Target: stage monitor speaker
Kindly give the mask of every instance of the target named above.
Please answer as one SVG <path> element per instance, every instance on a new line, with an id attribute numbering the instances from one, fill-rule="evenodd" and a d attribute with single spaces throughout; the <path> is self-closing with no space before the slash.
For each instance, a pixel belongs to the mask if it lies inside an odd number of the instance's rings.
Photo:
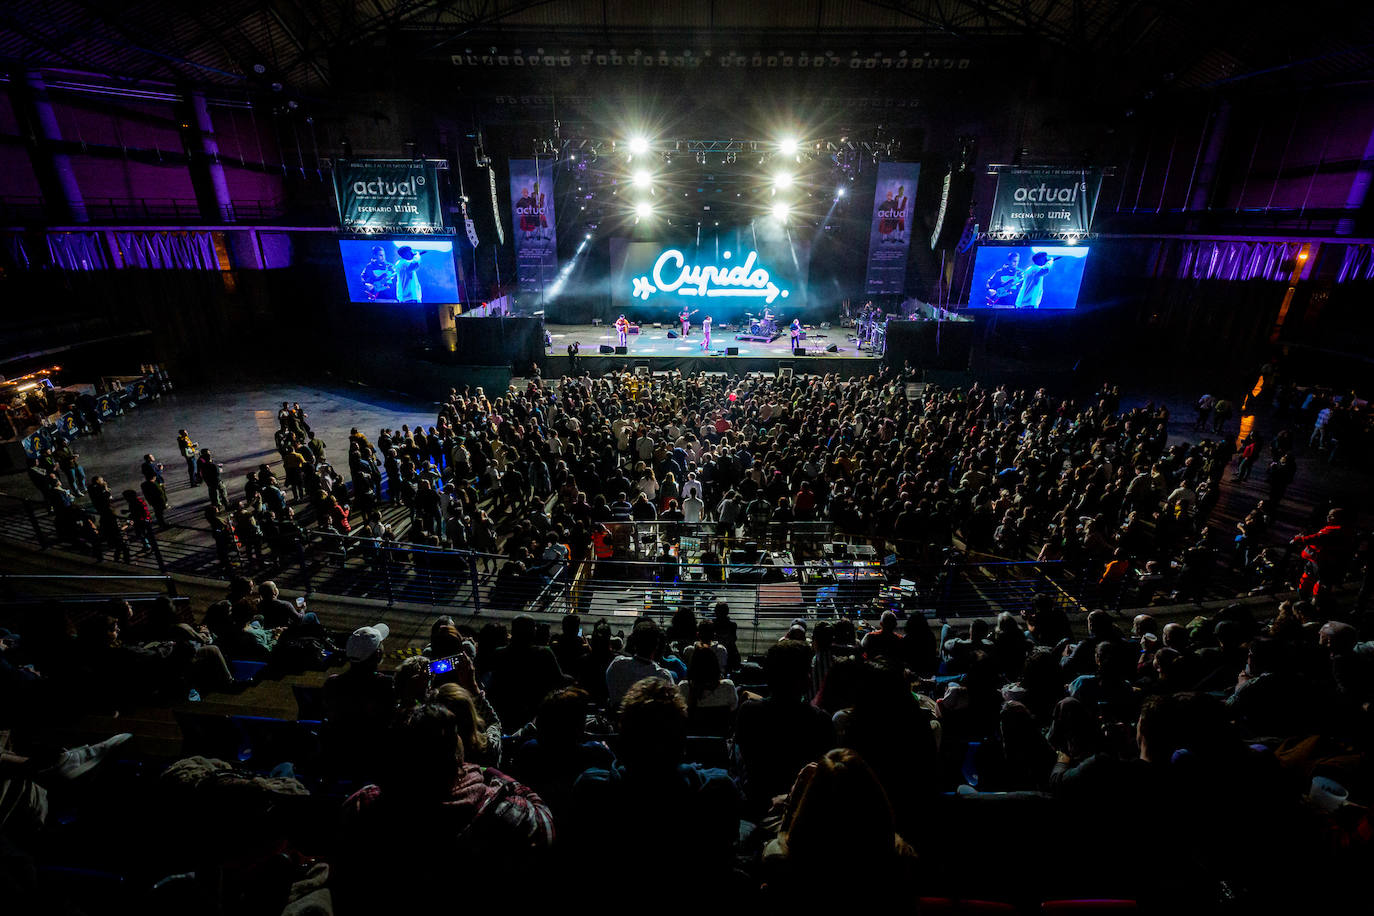
<path id="1" fill-rule="evenodd" d="M 599 348 L 599 352 L 603 355 L 607 355 L 615 353 L 615 347 L 609 345 L 601 344 Z"/>
<path id="2" fill-rule="evenodd" d="M 679 335 L 678 332 L 671 330 L 667 331 L 667 339 L 678 339 Z"/>
<path id="3" fill-rule="evenodd" d="M 807 355 L 807 349 L 804 347 L 795 347 L 792 351 L 793 355 L 799 357 Z"/>
<path id="4" fill-rule="evenodd" d="M 736 346 L 727 346 L 726 351 L 726 356 L 739 356 L 739 348 Z"/>
<path id="5" fill-rule="evenodd" d="M 838 344 L 831 344 L 825 348 L 826 352 L 831 353 L 838 353 Z"/>
<path id="6" fill-rule="evenodd" d="M 614 349 L 614 353 L 617 355 L 628 355 L 628 346 L 616 346 Z"/>

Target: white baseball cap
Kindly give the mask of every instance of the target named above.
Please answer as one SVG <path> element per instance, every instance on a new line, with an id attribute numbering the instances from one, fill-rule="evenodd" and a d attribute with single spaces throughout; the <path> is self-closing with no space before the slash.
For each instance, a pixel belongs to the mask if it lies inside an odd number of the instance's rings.
<path id="1" fill-rule="evenodd" d="M 349 637 L 346 646 L 346 656 L 351 661 L 358 662 L 368 660 L 380 650 L 384 640 L 389 636 L 389 627 L 383 623 L 378 623 L 372 626 L 366 626 L 356 629 Z"/>

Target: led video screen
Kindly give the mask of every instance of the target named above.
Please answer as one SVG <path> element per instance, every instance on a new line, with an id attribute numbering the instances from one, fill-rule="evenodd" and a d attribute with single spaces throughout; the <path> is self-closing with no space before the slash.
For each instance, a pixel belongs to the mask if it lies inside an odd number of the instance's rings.
<path id="1" fill-rule="evenodd" d="M 350 300 L 355 302 L 426 303 L 454 304 L 460 302 L 451 240 L 437 240 L 430 238 L 389 238 L 385 239 L 340 239 L 342 263 Z"/>
<path id="2" fill-rule="evenodd" d="M 1062 246 L 1031 244 L 1018 246 L 986 245 L 978 247 L 974 263 L 968 307 L 1013 310 L 1070 310 L 1076 307 L 1089 250 L 1087 246 Z"/>
<path id="3" fill-rule="evenodd" d="M 762 313 L 765 307 L 776 315 L 791 315 L 806 306 L 806 280 L 809 269 L 809 245 L 804 241 L 766 238 L 763 232 L 729 232 L 696 245 L 611 239 L 611 304 L 616 310 L 667 321 L 684 310 L 731 321 L 746 313 Z"/>

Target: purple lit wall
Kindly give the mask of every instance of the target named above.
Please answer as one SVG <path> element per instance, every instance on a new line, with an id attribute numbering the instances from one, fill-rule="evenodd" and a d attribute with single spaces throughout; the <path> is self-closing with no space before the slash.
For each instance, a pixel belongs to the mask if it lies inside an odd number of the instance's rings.
<path id="1" fill-rule="evenodd" d="M 4 197 L 29 198 L 41 196 L 41 191 L 25 146 L 18 142 L 0 143 L 0 175 L 4 175 L 3 192 Z M 10 97 L 0 92 L 0 136 L 17 138 L 21 132 Z"/>

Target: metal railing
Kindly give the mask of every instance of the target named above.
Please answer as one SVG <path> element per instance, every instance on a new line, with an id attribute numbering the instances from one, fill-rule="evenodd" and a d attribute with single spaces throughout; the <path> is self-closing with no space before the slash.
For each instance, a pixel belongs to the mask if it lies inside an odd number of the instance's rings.
<path id="1" fill-rule="evenodd" d="M 146 548 L 137 534 L 128 537 L 132 564 L 157 568 L 161 572 L 225 578 L 234 574 L 273 578 L 283 589 L 366 598 L 396 604 L 424 605 L 462 615 L 525 612 L 560 614 L 572 612 L 611 619 L 650 615 L 665 623 L 684 605 L 703 617 L 723 600 L 736 620 L 758 624 L 796 618 L 875 617 L 888 608 L 942 619 L 1024 612 L 1037 594 L 1047 594 L 1063 606 L 1079 606 L 1091 597 L 1083 594 L 1082 580 L 1054 562 L 967 562 L 955 555 L 941 564 L 878 555 L 876 550 L 840 557 L 829 542 L 809 546 L 796 539 L 790 549 L 723 550 L 721 563 L 700 562 L 700 553 L 680 535 L 672 543 L 678 553 L 638 559 L 630 541 L 651 523 L 621 523 L 629 527 L 610 557 L 535 558 L 524 571 L 502 556 L 306 529 L 297 541 L 253 544 L 222 536 L 217 544 L 207 529 L 178 525 L 170 537 L 148 530 Z M 94 553 L 93 545 L 61 529 L 56 517 L 36 500 L 0 495 L 0 537 Z M 722 540 L 713 533 L 704 543 L 743 546 L 745 538 Z"/>
<path id="2" fill-rule="evenodd" d="M 20 591 L 27 586 L 38 586 L 51 585 L 59 588 L 87 585 L 91 583 L 134 583 L 139 586 L 160 585 L 159 592 L 150 592 L 146 589 L 135 591 L 98 592 L 96 596 L 102 599 L 160 594 L 173 598 L 178 598 L 177 582 L 171 575 L 128 575 L 20 574 L 0 573 L 0 599 L 7 600 L 41 597 Z"/>

